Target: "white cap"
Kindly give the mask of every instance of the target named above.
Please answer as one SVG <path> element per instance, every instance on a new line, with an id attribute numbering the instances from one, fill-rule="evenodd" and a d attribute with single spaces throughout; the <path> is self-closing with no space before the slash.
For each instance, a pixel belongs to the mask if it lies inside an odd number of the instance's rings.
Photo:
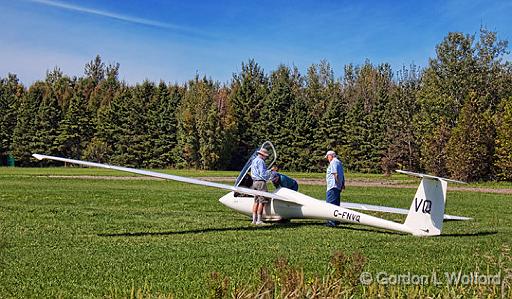
<path id="1" fill-rule="evenodd" d="M 336 157 L 336 153 L 332 150 L 330 150 L 326 153 L 325 158 L 327 158 L 330 154 L 332 157 Z"/>

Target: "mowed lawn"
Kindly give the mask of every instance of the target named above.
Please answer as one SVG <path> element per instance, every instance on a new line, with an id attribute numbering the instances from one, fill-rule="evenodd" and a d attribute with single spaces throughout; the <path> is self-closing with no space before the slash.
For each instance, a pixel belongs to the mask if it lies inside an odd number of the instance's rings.
<path id="1" fill-rule="evenodd" d="M 260 266 L 271 266 L 278 257 L 285 257 L 294 265 L 304 267 L 307 275 L 324 273 L 331 254 L 337 250 L 350 255 L 357 250 L 369 259 L 364 270 L 374 273 L 385 271 L 392 274 L 411 273 L 418 275 L 458 271 L 494 274 L 512 268 L 509 251 L 512 241 L 512 195 L 449 191 L 446 213 L 474 217 L 472 222 L 445 222 L 443 237 L 422 238 L 356 225 L 343 225 L 335 229 L 322 226 L 324 222 L 313 220 L 295 220 L 288 224 L 274 224 L 253 228 L 248 218 L 225 207 L 217 201 L 225 191 L 169 181 L 113 179 L 53 178 L 44 175 L 112 175 L 117 173 L 93 169 L 0 169 L 0 297 L 99 297 L 113 295 L 129 296 L 131 290 L 148 287 L 155 292 L 171 293 L 179 297 L 203 297 L 207 295 L 209 276 L 214 271 L 230 276 L 234 281 L 255 281 Z M 343 200 L 405 208 L 409 208 L 415 190 L 368 187 L 350 187 L 343 195 Z M 324 198 L 324 186 L 303 186 L 299 190 L 318 199 Z M 404 216 L 379 215 L 397 221 L 404 221 Z M 218 172 L 203 172 L 199 175 L 223 176 Z"/>

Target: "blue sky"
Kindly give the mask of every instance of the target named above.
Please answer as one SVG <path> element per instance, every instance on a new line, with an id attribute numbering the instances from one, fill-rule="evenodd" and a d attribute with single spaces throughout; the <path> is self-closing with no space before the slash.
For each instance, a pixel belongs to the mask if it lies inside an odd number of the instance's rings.
<path id="1" fill-rule="evenodd" d="M 106 63 L 120 62 L 120 78 L 132 84 L 148 79 L 154 81 L 183 82 L 194 77 L 196 73 L 227 83 L 234 73 L 240 70 L 242 62 L 253 58 L 269 73 L 280 64 L 295 65 L 303 72 L 312 64 L 324 59 L 331 63 L 337 76 L 342 76 L 343 66 L 348 63 L 361 64 L 367 59 L 376 64 L 386 62 L 391 64 L 394 70 L 413 63 L 424 67 L 435 54 L 435 46 L 450 32 L 477 33 L 481 25 L 498 32 L 499 38 L 512 41 L 512 1 L 444 1 L 438 0 L 422 1 L 210 1 L 118 0 L 114 1 L 100 0 L 0 0 L 0 77 L 10 72 L 17 74 L 24 84 L 29 84 L 44 77 L 47 70 L 59 65 L 65 74 L 81 76 L 85 64 L 99 54 Z"/>

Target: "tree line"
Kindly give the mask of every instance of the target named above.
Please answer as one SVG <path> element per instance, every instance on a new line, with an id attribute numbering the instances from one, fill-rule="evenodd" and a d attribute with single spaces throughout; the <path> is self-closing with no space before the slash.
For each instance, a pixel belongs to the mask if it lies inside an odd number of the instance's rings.
<path id="1" fill-rule="evenodd" d="M 25 88 L 13 73 L 0 80 L 0 157 L 4 165 L 8 155 L 13 155 L 18 166 L 34 166 L 37 162 L 30 157 L 33 152 L 138 167 L 163 168 L 240 169 L 248 155 L 265 140 L 272 140 L 279 154 L 278 161 L 285 170 L 308 171 L 323 171 L 325 167 L 323 156 L 329 148 L 338 153 L 347 169 L 359 172 L 388 173 L 395 169 L 422 171 L 469 181 L 498 179 L 512 181 L 512 66 L 505 58 L 508 51 L 508 41 L 499 40 L 496 33 L 482 28 L 478 34 L 449 33 L 436 47 L 436 54 L 422 70 L 414 65 L 393 71 L 388 63 L 374 64 L 368 61 L 360 65 L 346 64 L 342 78 L 335 78 L 331 65 L 326 61 L 311 65 L 303 75 L 296 67 L 281 65 L 267 74 L 253 59 L 243 63 L 240 71 L 224 84 L 209 78 L 197 76 L 184 84 L 146 81 L 134 85 L 118 80 L 119 64 L 105 64 L 99 56 L 85 65 L 84 76 L 70 78 L 57 68 L 47 72 L 46 78 Z"/>

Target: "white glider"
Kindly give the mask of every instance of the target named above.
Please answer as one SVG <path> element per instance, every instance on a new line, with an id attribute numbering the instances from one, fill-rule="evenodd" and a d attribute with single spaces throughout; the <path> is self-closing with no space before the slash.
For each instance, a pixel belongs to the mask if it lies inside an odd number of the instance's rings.
<path id="1" fill-rule="evenodd" d="M 330 204 L 289 189 L 281 187 L 272 192 L 263 192 L 240 186 L 243 178 L 247 176 L 249 161 L 242 171 L 234 186 L 173 175 L 131 168 L 64 158 L 37 154 L 32 155 L 39 160 L 46 159 L 92 167 L 96 167 L 116 170 L 170 180 L 223 189 L 231 191 L 219 199 L 222 204 L 234 210 L 247 215 L 252 215 L 253 196 L 263 196 L 271 199 L 264 212 L 263 217 L 264 221 L 275 221 L 302 218 L 322 219 L 359 224 L 412 234 L 416 236 L 431 236 L 440 235 L 444 220 L 470 220 L 471 218 L 458 216 L 444 215 L 447 186 L 447 182 L 461 182 L 428 175 L 402 171 L 397 172 L 420 177 L 421 181 L 409 210 L 403 209 L 355 203 L 348 203 L 344 202 L 339 206 Z M 408 215 L 404 223 L 398 223 L 356 211 L 352 209 L 402 214 Z M 264 144 L 271 144 L 269 141 Z"/>

